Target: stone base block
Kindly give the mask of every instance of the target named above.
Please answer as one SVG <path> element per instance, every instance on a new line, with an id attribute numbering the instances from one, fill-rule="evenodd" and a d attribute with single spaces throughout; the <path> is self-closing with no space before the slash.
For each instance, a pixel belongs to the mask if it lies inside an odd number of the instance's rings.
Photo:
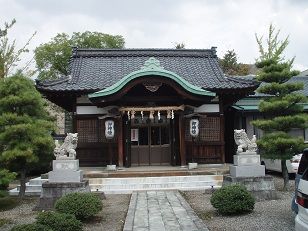
<path id="1" fill-rule="evenodd" d="M 235 166 L 233 165 L 229 167 L 230 169 L 230 175 L 233 177 L 258 177 L 265 176 L 265 166 L 261 165 Z"/>
<path id="2" fill-rule="evenodd" d="M 61 159 L 56 159 L 58 160 L 53 160 L 53 171 L 62 170 L 75 170 L 75 171 L 79 170 L 79 160 L 75 160 Z"/>
<path id="3" fill-rule="evenodd" d="M 234 161 L 234 165 L 238 166 L 253 165 L 260 165 L 260 155 L 256 154 L 248 154 L 250 155 L 244 154 L 246 155 L 243 154 L 239 155 L 234 155 L 233 157 Z"/>
<path id="4" fill-rule="evenodd" d="M 198 165 L 198 163 L 188 163 L 188 169 L 197 169 Z"/>
<path id="5" fill-rule="evenodd" d="M 111 171 L 116 171 L 116 165 L 107 165 L 106 170 Z"/>
<path id="6" fill-rule="evenodd" d="M 54 208 L 54 203 L 55 205 L 56 200 L 67 194 L 74 192 L 90 192 L 89 181 L 85 180 L 81 182 L 67 183 L 58 183 L 46 182 L 42 184 L 42 190 L 40 198 L 39 203 L 34 209 L 35 210 L 50 210 Z"/>
<path id="7" fill-rule="evenodd" d="M 76 171 L 72 170 L 55 170 L 57 171 L 52 171 L 48 173 L 49 178 L 49 182 L 60 182 L 64 183 L 71 182 L 75 182 L 77 183 L 83 181 L 83 171 L 81 170 Z"/>
<path id="8" fill-rule="evenodd" d="M 253 177 L 233 177 L 229 175 L 225 175 L 223 179 L 223 186 L 225 185 L 236 184 L 240 184 L 244 185 L 247 189 L 249 191 L 252 193 L 257 201 L 278 199 L 277 198 L 277 194 L 275 188 L 273 179 L 271 176 Z"/>

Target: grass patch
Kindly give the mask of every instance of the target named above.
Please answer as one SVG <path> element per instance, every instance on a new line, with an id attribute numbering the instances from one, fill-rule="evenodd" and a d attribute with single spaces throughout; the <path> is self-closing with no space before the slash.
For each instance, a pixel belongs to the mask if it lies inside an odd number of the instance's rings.
<path id="1" fill-rule="evenodd" d="M 19 206 L 20 200 L 21 199 L 17 198 L 11 197 L 7 196 L 7 197 L 0 198 L 0 211 L 4 211 L 9 210 L 15 208 L 18 204 Z"/>
<path id="2" fill-rule="evenodd" d="M 11 220 L 9 219 L 4 218 L 0 218 L 0 227 L 4 226 L 6 224 L 10 224 L 11 222 Z"/>

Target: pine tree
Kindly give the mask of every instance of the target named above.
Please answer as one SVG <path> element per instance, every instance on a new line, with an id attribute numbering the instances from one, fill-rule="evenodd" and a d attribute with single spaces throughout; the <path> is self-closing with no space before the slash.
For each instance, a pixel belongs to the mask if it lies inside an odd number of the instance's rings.
<path id="1" fill-rule="evenodd" d="M 283 40 L 279 40 L 279 29 L 276 33 L 274 25 L 270 25 L 266 48 L 263 45 L 263 38 L 256 35 L 256 39 L 259 46 L 260 56 L 256 63 L 257 67 L 261 70 L 257 76 L 257 80 L 266 83 L 258 88 L 258 92 L 268 95 L 264 99 L 260 101 L 259 107 L 259 111 L 264 114 L 266 119 L 261 119 L 253 122 L 253 125 L 263 130 L 264 135 L 257 143 L 262 155 L 266 158 L 273 159 L 281 159 L 282 173 L 284 180 L 284 190 L 289 190 L 289 178 L 286 164 L 286 160 L 290 159 L 296 154 L 302 152 L 304 146 L 304 142 L 303 138 L 293 137 L 287 133 L 293 128 L 305 128 L 307 125 L 307 116 L 303 113 L 303 106 L 300 104 L 306 101 L 306 97 L 296 91 L 303 89 L 303 83 L 293 83 L 287 82 L 290 78 L 298 73 L 291 70 L 294 58 L 286 61 L 282 55 L 289 42 L 288 37 Z"/>
<path id="2" fill-rule="evenodd" d="M 54 144 L 51 133 L 54 129 L 54 125 L 45 108 L 45 103 L 39 92 L 35 88 L 33 81 L 19 74 L 14 75 L 16 76 L 5 78 L 0 81 L 0 162 L 9 170 L 19 173 L 21 186 L 19 196 L 23 197 L 25 193 L 26 176 L 28 172 L 39 165 L 49 164 L 53 157 L 52 155 Z"/>
<path id="3" fill-rule="evenodd" d="M 224 73 L 228 75 L 237 75 L 241 76 L 248 75 L 249 73 L 249 66 L 246 64 L 238 63 L 237 56 L 237 55 L 234 50 L 228 50 L 224 55 L 222 59 L 220 59 L 220 65 Z"/>

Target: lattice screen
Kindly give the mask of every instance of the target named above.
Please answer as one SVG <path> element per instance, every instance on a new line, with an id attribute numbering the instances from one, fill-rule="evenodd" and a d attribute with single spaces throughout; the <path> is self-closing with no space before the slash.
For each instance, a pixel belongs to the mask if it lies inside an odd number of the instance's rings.
<path id="1" fill-rule="evenodd" d="M 95 118 L 93 119 L 77 119 L 77 126 L 78 138 L 79 142 L 84 143 L 102 142 L 103 143 L 109 142 L 110 140 L 107 140 L 105 136 L 105 120 L 99 120 Z M 115 121 L 115 136 L 111 141 L 114 142 L 117 140 L 117 124 Z"/>
<path id="2" fill-rule="evenodd" d="M 220 134 L 221 130 L 220 125 L 220 118 L 218 117 L 201 117 L 203 118 L 199 118 L 200 123 L 199 128 L 200 131 L 198 140 L 203 141 L 220 141 Z M 190 141 L 192 140 L 192 137 L 190 136 L 189 127 L 189 120 L 188 118 L 185 122 L 185 140 Z"/>
<path id="3" fill-rule="evenodd" d="M 86 119 L 82 120 L 78 119 L 77 122 L 78 141 L 82 143 L 94 142 L 98 142 L 98 120 L 96 119 Z"/>

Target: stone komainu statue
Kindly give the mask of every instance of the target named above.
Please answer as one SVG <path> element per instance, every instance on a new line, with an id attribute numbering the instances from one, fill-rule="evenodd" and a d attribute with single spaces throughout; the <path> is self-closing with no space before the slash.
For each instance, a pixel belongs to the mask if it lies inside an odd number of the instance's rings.
<path id="1" fill-rule="evenodd" d="M 67 135 L 62 145 L 59 145 L 58 140 L 55 141 L 56 146 L 54 150 L 54 154 L 56 157 L 56 159 L 75 159 L 76 157 L 76 152 L 75 150 L 77 146 L 78 138 L 78 133 L 67 133 Z"/>
<path id="2" fill-rule="evenodd" d="M 257 150 L 256 137 L 254 134 L 251 140 L 248 137 L 244 129 L 239 129 L 241 130 L 234 130 L 234 138 L 235 142 L 238 146 L 237 151 L 238 154 L 245 154 L 245 152 L 256 152 Z"/>

